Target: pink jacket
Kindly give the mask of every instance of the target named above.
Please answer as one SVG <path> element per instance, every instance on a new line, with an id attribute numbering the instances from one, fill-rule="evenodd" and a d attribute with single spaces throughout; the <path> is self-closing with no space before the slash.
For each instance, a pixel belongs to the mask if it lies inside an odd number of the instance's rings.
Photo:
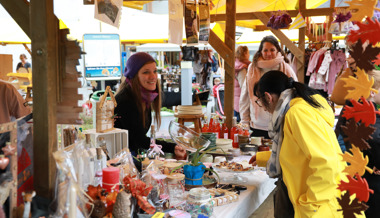
<path id="1" fill-rule="evenodd" d="M 237 112 L 239 112 L 239 104 L 241 92 L 241 88 L 240 84 L 243 84 L 247 71 L 248 67 L 251 62 L 249 61 L 241 62 L 240 60 L 236 59 L 235 60 L 235 73 L 234 92 L 234 110 Z M 239 78 L 242 78 L 240 79 L 241 81 L 239 85 Z"/>

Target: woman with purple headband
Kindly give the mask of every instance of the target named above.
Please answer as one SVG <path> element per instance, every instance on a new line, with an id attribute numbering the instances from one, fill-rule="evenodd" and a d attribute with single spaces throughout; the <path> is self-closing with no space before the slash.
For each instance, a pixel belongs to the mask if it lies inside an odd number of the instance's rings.
<path id="1" fill-rule="evenodd" d="M 159 128 L 161 121 L 160 111 L 161 109 L 161 92 L 157 72 L 156 62 L 148 53 L 142 52 L 137 52 L 128 58 L 124 71 L 125 81 L 122 82 L 115 96 L 117 102 L 117 106 L 114 111 L 117 117 L 118 117 L 115 122 L 115 127 L 129 130 L 129 149 L 135 157 L 140 152 L 150 148 L 150 138 L 146 136 L 152 122 L 152 109 L 155 113 L 155 120 Z M 157 144 L 162 145 L 162 150 L 165 152 L 175 153 L 177 159 L 183 159 L 186 153 L 186 152 L 181 146 L 177 146 L 173 143 L 168 143 L 164 141 L 157 141 Z"/>

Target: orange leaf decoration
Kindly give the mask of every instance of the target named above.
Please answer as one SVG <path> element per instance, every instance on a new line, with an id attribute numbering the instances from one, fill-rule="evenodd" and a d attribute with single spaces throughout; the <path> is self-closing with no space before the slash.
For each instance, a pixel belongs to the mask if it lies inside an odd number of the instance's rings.
<path id="1" fill-rule="evenodd" d="M 356 194 L 356 198 L 360 201 L 362 201 L 367 202 L 369 198 L 369 193 L 373 194 L 374 192 L 371 188 L 370 190 L 367 182 L 366 179 L 361 178 L 357 173 L 356 176 L 357 180 L 350 176 L 347 177 L 349 181 L 348 183 L 342 181 L 340 185 L 339 183 L 338 189 L 342 191 L 348 190 L 346 191 L 348 191 L 350 195 Z"/>
<path id="2" fill-rule="evenodd" d="M 350 194 L 347 192 L 340 198 L 342 199 L 338 198 L 337 199 L 342 208 L 341 210 L 339 209 L 338 211 L 343 211 L 343 217 L 346 218 L 356 218 L 355 214 L 356 214 L 360 215 L 362 211 L 364 211 L 369 208 L 368 207 L 367 205 L 361 202 L 358 202 L 358 201 L 355 197 L 351 203 Z"/>
<path id="3" fill-rule="evenodd" d="M 364 126 L 368 126 L 371 124 L 375 124 L 376 122 L 376 114 L 380 114 L 380 112 L 375 109 L 374 105 L 365 99 L 365 98 L 361 97 L 362 104 L 356 101 L 352 100 L 350 101 L 353 105 L 353 107 L 347 106 L 347 104 L 344 108 L 344 111 L 342 116 L 348 119 L 354 118 L 355 122 L 357 122 L 361 121 L 366 125 Z"/>
<path id="4" fill-rule="evenodd" d="M 346 135 L 347 135 L 348 139 L 346 137 L 344 140 L 349 142 L 362 150 L 365 150 L 371 148 L 367 141 L 368 139 L 372 139 L 372 133 L 377 129 L 371 126 L 366 127 L 362 122 L 358 126 L 357 123 L 352 119 L 351 119 L 347 121 L 345 126 L 341 126 L 341 128 Z"/>
<path id="5" fill-rule="evenodd" d="M 131 192 L 132 196 L 136 198 L 138 202 L 139 207 L 147 213 L 150 214 L 154 214 L 156 210 L 155 209 L 144 197 L 146 197 L 150 192 L 153 187 L 151 186 L 146 187 L 146 185 L 143 181 L 136 179 L 133 178 L 129 176 L 125 176 L 127 177 L 124 177 L 123 182 L 125 185 L 126 189 L 127 189 Z"/>
<path id="6" fill-rule="evenodd" d="M 346 166 L 346 167 L 343 172 L 346 172 L 349 176 L 353 177 L 357 172 L 360 176 L 364 175 L 366 169 L 369 173 L 373 173 L 372 169 L 371 169 L 366 166 L 368 163 L 368 157 L 367 155 L 364 159 L 363 157 L 363 153 L 358 148 L 353 145 L 351 146 L 353 147 L 349 150 L 351 151 L 353 155 L 352 155 L 346 151 L 343 155 L 342 153 L 343 160 L 350 163 L 350 165 Z"/>
<path id="7" fill-rule="evenodd" d="M 106 203 L 107 207 L 106 208 L 107 214 L 110 213 L 112 213 L 113 207 L 116 201 L 116 199 L 118 192 L 116 191 L 112 192 L 110 192 L 106 197 Z"/>
<path id="8" fill-rule="evenodd" d="M 352 14 L 351 21 L 357 21 L 361 22 L 365 17 L 373 18 L 372 17 L 374 13 L 374 9 L 377 2 L 377 0 L 353 0 L 349 1 L 346 1 L 344 2 L 350 5 L 348 9 L 349 10 L 350 10 Z"/>
<path id="9" fill-rule="evenodd" d="M 357 22 L 356 21 L 356 25 L 361 29 L 357 30 L 351 30 L 349 33 L 347 40 L 348 41 L 352 43 L 356 43 L 360 38 L 362 42 L 364 42 L 368 39 L 370 44 L 375 45 L 379 42 L 380 42 L 380 24 L 376 19 L 375 21 L 367 17 L 365 23 Z"/>
<path id="10" fill-rule="evenodd" d="M 369 81 L 369 79 L 368 75 L 362 70 L 358 68 L 357 69 L 357 73 L 356 71 L 357 78 L 353 77 L 354 76 L 349 76 L 349 78 L 342 78 L 342 80 L 346 83 L 344 87 L 354 88 L 352 90 L 348 90 L 348 94 L 346 95 L 345 99 L 352 99 L 356 101 L 358 101 L 361 96 L 365 97 L 363 98 L 367 98 L 370 96 L 370 92 L 372 91 L 376 93 L 378 93 L 378 91 L 374 89 L 371 88 L 374 83 L 374 79 L 372 77 Z"/>

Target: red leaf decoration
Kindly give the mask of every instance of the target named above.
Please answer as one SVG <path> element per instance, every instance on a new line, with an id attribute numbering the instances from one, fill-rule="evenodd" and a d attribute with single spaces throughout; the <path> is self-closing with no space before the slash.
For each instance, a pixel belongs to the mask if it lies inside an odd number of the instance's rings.
<path id="1" fill-rule="evenodd" d="M 357 42 L 360 38 L 364 43 L 368 39 L 370 43 L 374 45 L 380 42 L 380 24 L 377 20 L 373 20 L 369 17 L 366 18 L 366 23 L 356 22 L 355 24 L 361 29 L 357 30 L 351 30 L 349 33 L 348 38 L 347 40 L 352 43 L 353 43 Z"/>
<path id="2" fill-rule="evenodd" d="M 374 65 L 380 65 L 380 54 L 375 57 L 378 59 L 373 60 Z"/>
<path id="3" fill-rule="evenodd" d="M 371 188 L 370 190 L 367 182 L 365 178 L 364 180 L 360 175 L 356 173 L 355 177 L 358 179 L 356 180 L 352 177 L 349 174 L 347 177 L 349 181 L 348 183 L 341 181 L 341 184 L 339 184 L 338 189 L 342 191 L 348 191 L 350 195 L 356 194 L 356 199 L 357 197 L 358 201 L 362 201 L 367 202 L 369 198 L 369 193 L 373 194 L 374 192 Z"/>
<path id="4" fill-rule="evenodd" d="M 344 111 L 342 116 L 348 119 L 354 118 L 355 122 L 357 122 L 361 121 L 366 125 L 364 126 L 368 126 L 371 124 L 375 124 L 376 122 L 376 114 L 380 114 L 380 112 L 376 110 L 373 104 L 368 101 L 363 97 L 361 97 L 362 104 L 354 100 L 350 100 L 353 105 L 353 107 L 347 106 L 347 104 L 344 108 Z"/>
<path id="5" fill-rule="evenodd" d="M 367 128 L 363 123 L 362 123 L 358 125 L 356 123 L 353 119 L 351 119 L 347 121 L 346 125 L 341 127 L 344 133 L 348 136 L 348 140 L 351 144 L 353 144 L 361 150 L 365 150 L 371 148 L 366 140 L 371 139 L 372 139 L 372 133 L 377 129 L 369 125 Z M 347 140 L 347 139 L 343 139 L 346 140 Z"/>
<path id="6" fill-rule="evenodd" d="M 340 198 L 337 198 L 338 201 L 342 208 L 341 210 L 337 210 L 339 211 L 343 211 L 343 217 L 346 218 L 356 218 L 355 214 L 356 214 L 360 215 L 363 210 L 364 212 L 367 208 L 368 210 L 368 206 L 362 202 L 358 202 L 358 201 L 356 198 L 351 202 L 350 198 L 350 194 L 347 192 L 342 196 L 341 200 Z"/>

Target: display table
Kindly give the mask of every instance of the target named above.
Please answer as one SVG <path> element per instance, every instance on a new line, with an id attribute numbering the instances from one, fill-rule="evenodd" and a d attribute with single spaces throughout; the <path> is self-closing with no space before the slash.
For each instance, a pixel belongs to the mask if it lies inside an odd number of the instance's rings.
<path id="1" fill-rule="evenodd" d="M 274 184 L 277 179 L 273 179 L 269 178 L 265 171 L 259 170 L 255 170 L 255 171 L 241 175 L 248 178 L 248 181 L 241 185 L 247 186 L 247 190 L 241 192 L 238 201 L 226 205 L 214 207 L 213 217 L 240 218 L 245 218 L 250 216 L 263 202 L 273 190 L 275 188 L 275 184 Z M 242 156 L 233 160 L 237 161 L 241 161 L 240 160 L 249 158 L 251 157 L 246 156 Z M 231 173 L 219 173 L 219 176 L 222 178 L 226 176 L 231 176 Z"/>

